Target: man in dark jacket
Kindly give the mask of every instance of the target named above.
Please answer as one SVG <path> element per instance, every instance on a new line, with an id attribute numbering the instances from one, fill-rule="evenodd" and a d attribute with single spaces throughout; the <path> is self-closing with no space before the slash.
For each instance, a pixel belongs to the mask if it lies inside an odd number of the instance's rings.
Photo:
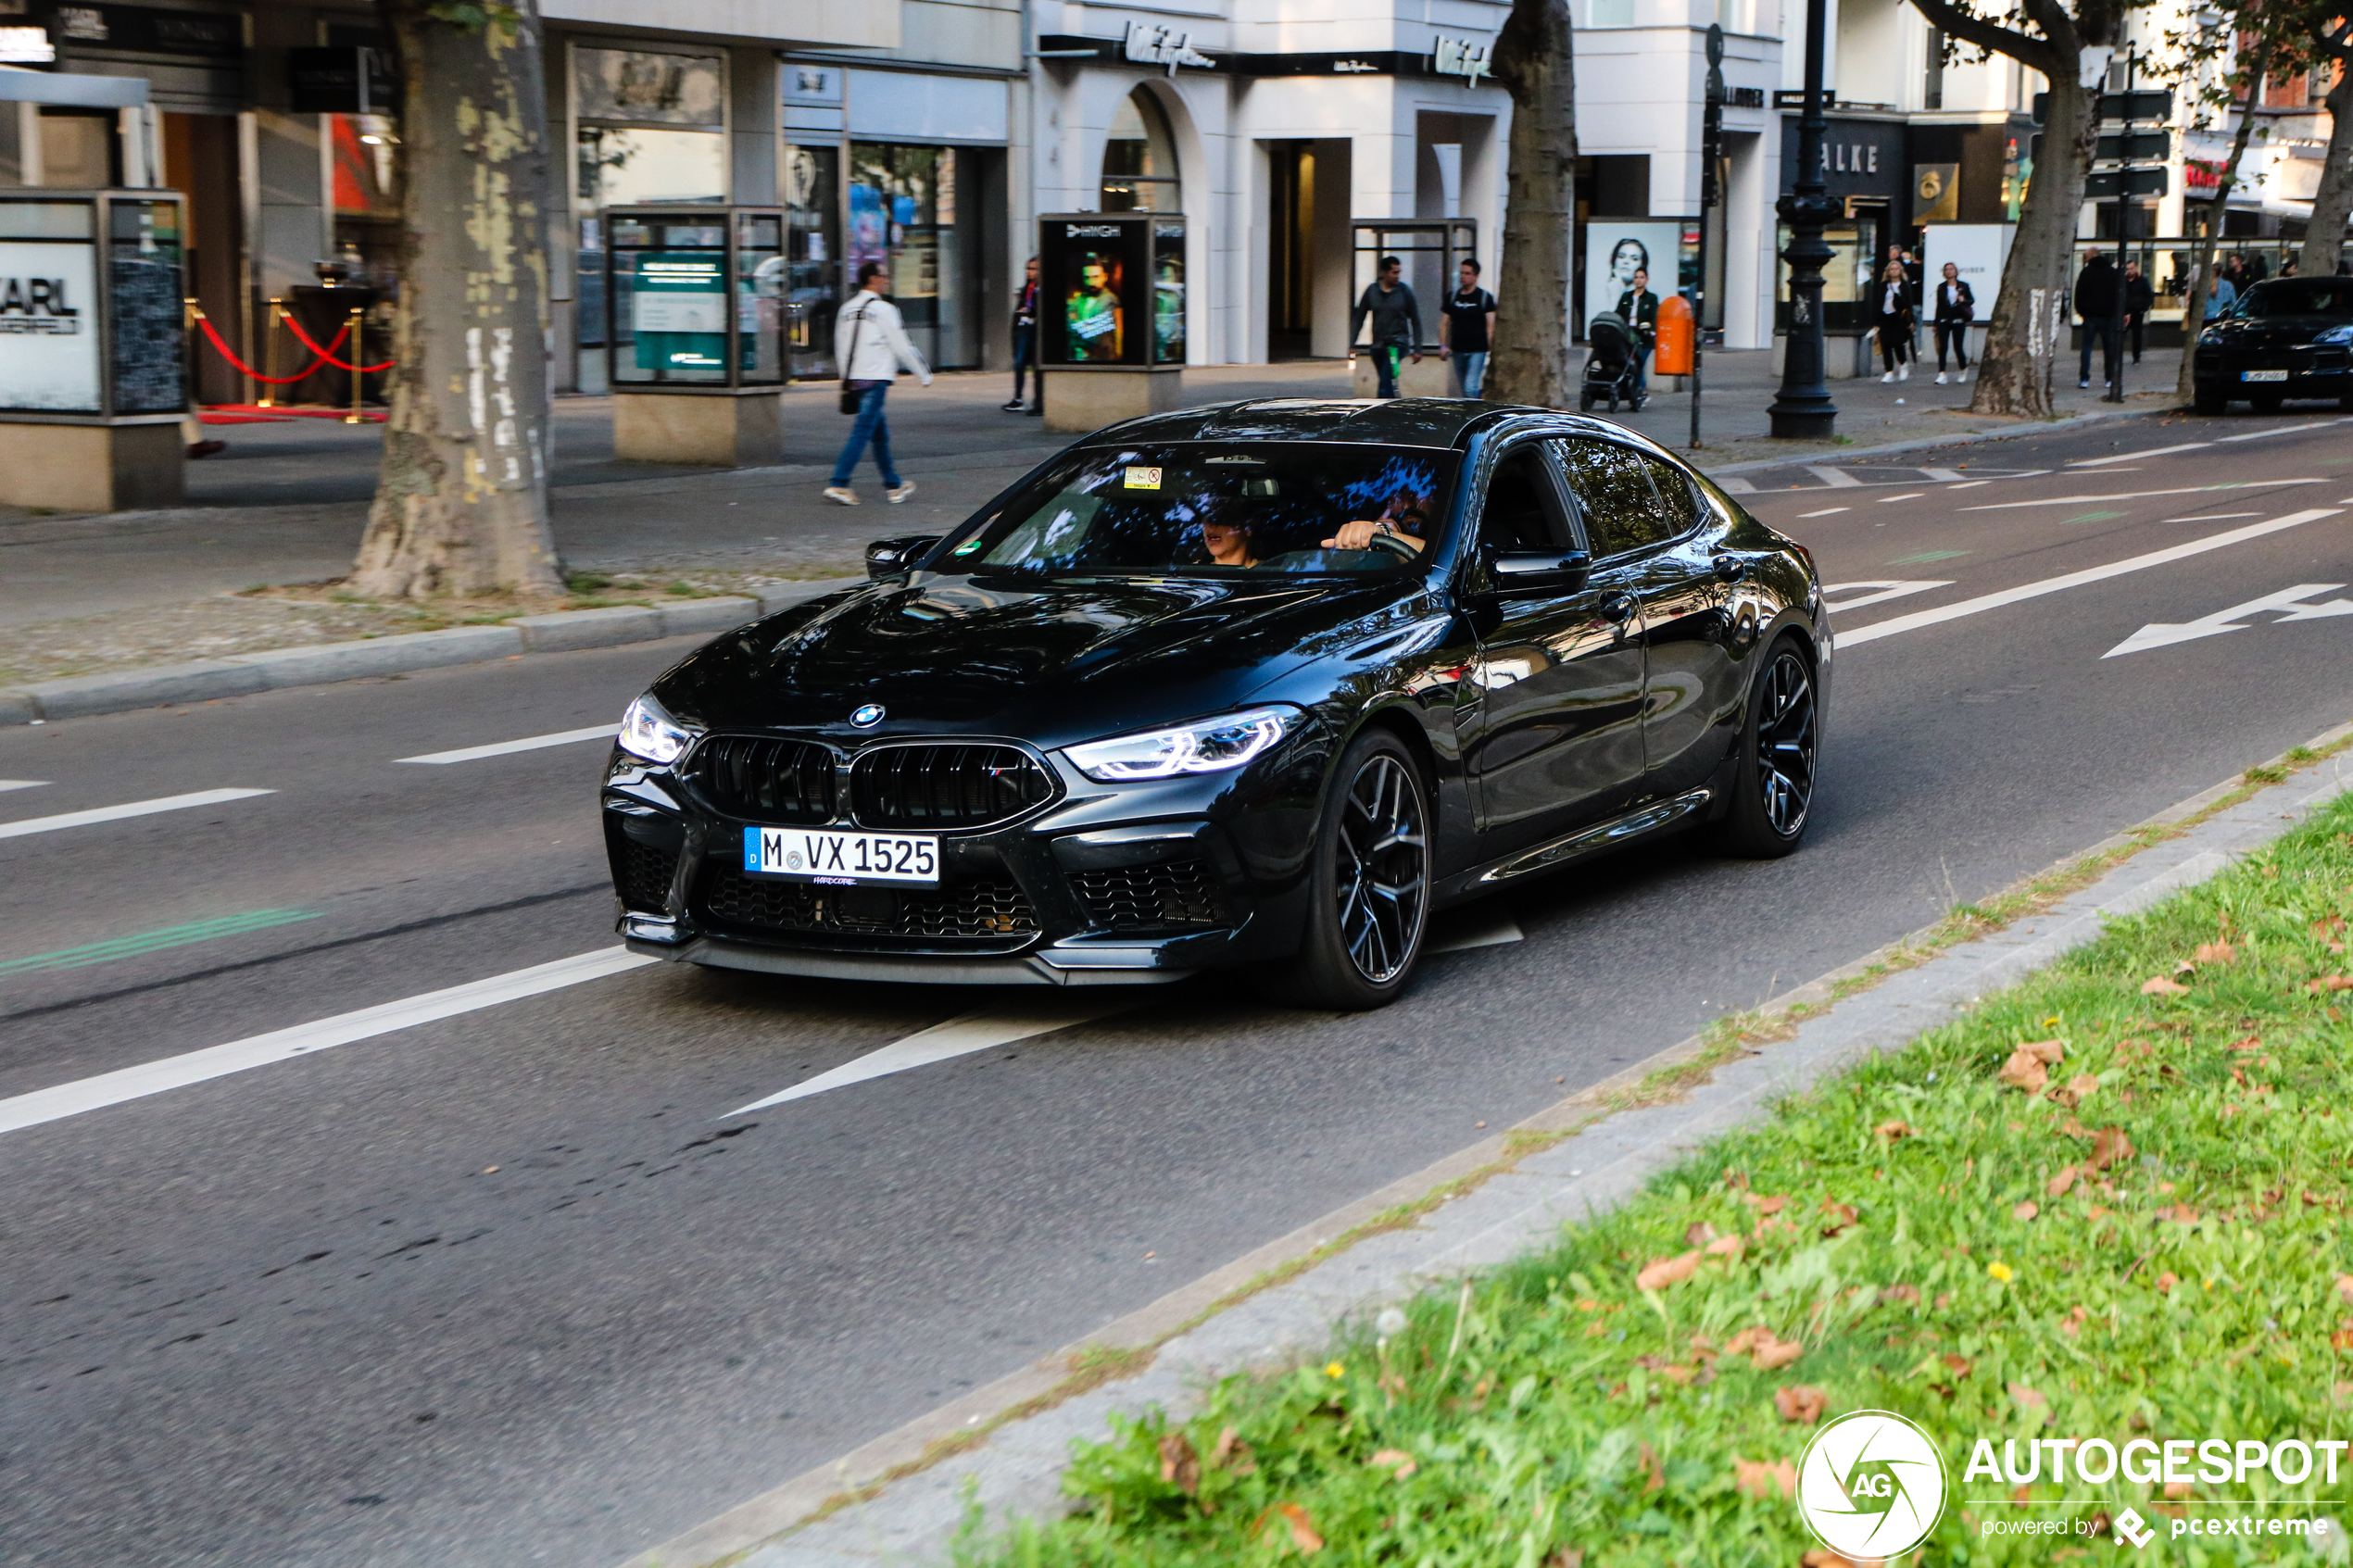
<path id="1" fill-rule="evenodd" d="M 1370 343 L 1377 376 L 1377 398 L 1390 399 L 1398 395 L 1397 378 L 1401 358 L 1408 355 L 1417 364 L 1422 331 L 1417 304 L 1411 289 L 1402 282 L 1402 262 L 1394 256 L 1380 257 L 1375 283 L 1365 290 L 1352 313 L 1349 342 L 1353 345 L 1368 316 L 1372 322 Z"/>
<path id="2" fill-rule="evenodd" d="M 2145 321 L 2155 301 L 2153 286 L 2144 275 L 2138 261 L 2127 261 L 2123 274 L 2124 309 L 2133 363 L 2138 365 L 2142 361 Z"/>
<path id="3" fill-rule="evenodd" d="M 1960 279 L 1957 265 L 1947 261 L 1942 269 L 1943 278 L 1935 288 L 1933 322 L 1938 365 L 1936 384 L 1946 384 L 1947 345 L 1957 359 L 1960 383 L 1967 383 L 1969 368 L 1967 350 L 1969 330 L 1973 320 L 1974 298 L 1970 284 Z"/>
<path id="4" fill-rule="evenodd" d="M 1656 341 L 1659 300 L 1650 290 L 1647 270 L 1638 268 L 1632 276 L 1631 286 L 1619 295 L 1614 311 L 1626 322 L 1634 338 L 1634 388 L 1637 397 L 1647 393 L 1647 363 Z"/>
<path id="5" fill-rule="evenodd" d="M 2115 322 L 2122 280 L 2106 252 L 2090 252 L 2075 284 L 2073 305 L 2082 322 L 2079 387 L 2091 387 L 2091 356 L 2095 340 L 2102 347 L 2107 384 L 2113 384 L 2118 372 L 2120 349 Z"/>

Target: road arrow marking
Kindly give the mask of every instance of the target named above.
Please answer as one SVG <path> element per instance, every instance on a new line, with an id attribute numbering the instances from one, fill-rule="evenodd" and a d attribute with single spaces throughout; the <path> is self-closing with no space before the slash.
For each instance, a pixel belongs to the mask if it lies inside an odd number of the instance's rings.
<path id="1" fill-rule="evenodd" d="M 1826 608 L 1834 614 L 1843 614 L 1892 599 L 1951 585 L 1951 580 L 1932 581 L 1869 580 L 1830 585 L 1822 588 Z M 1828 602 L 1851 592 L 1862 596 Z"/>
<path id="2" fill-rule="evenodd" d="M 2279 624 L 2353 614 L 2353 602 L 2340 598 L 2315 605 L 2300 602 L 2315 595 L 2331 592 L 2345 584 L 2300 584 L 2208 615 L 2188 623 L 2149 623 L 2103 655 L 2104 659 L 2246 629 L 2243 619 L 2267 611 L 2287 611 Z"/>

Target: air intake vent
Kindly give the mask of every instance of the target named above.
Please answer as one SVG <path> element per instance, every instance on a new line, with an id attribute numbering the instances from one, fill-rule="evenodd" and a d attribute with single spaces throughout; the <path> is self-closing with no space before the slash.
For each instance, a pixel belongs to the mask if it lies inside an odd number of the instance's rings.
<path id="1" fill-rule="evenodd" d="M 860 756 L 853 764 L 850 787 L 853 813 L 860 825 L 872 829 L 947 830 L 977 828 L 1010 820 L 1051 798 L 1055 788 L 1051 775 L 1026 752 L 1012 746 L 979 745 L 922 745 L 881 747 Z"/>
<path id="2" fill-rule="evenodd" d="M 965 879 L 933 889 L 866 887 L 846 888 L 751 877 L 725 863 L 711 864 L 703 901 L 711 917 L 736 926 L 790 933 L 923 939 L 1000 939 L 1028 935 L 1038 930 L 1035 914 L 1017 884 L 1003 876 Z"/>
<path id="3" fill-rule="evenodd" d="M 1073 872 L 1069 880 L 1096 928 L 1122 932 L 1162 931 L 1214 927 L 1229 922 L 1225 901 L 1215 875 L 1203 860 L 1193 859 L 1166 863 Z"/>
<path id="4" fill-rule="evenodd" d="M 612 844 L 612 863 L 617 891 L 625 908 L 639 913 L 667 914 L 669 910 L 669 900 L 678 861 L 678 852 L 638 842 L 623 834 L 615 835 Z"/>
<path id="5" fill-rule="evenodd" d="M 724 735 L 706 740 L 697 753 L 694 771 L 704 791 L 723 810 L 736 816 L 779 823 L 815 824 L 830 822 L 835 814 L 835 758 L 825 747 L 786 739 Z"/>

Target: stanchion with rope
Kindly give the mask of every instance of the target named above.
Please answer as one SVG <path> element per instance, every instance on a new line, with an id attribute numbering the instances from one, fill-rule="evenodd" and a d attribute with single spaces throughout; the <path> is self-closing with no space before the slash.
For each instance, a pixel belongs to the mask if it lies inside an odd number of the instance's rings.
<path id="1" fill-rule="evenodd" d="M 363 372 L 355 364 L 351 368 L 351 411 L 344 420 L 346 424 L 359 424 L 363 422 L 362 401 Z M 362 345 L 361 308 L 354 306 L 349 312 L 346 332 L 355 344 L 355 360 L 359 356 Z"/>
<path id="2" fill-rule="evenodd" d="M 254 377 L 258 381 L 284 384 L 277 382 L 274 373 L 277 368 L 277 326 L 283 313 L 283 299 L 273 296 L 268 300 L 269 311 L 263 337 L 265 364 L 270 374 Z M 272 407 L 275 400 L 267 391 L 257 401 L 257 406 L 265 408 Z"/>

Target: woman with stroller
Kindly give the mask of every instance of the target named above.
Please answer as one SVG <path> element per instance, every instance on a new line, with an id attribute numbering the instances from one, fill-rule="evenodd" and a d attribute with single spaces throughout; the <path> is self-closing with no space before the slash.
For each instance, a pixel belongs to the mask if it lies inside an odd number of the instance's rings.
<path id="1" fill-rule="evenodd" d="M 1876 302 L 1876 326 L 1884 370 L 1883 383 L 1909 379 L 1916 325 L 1909 296 L 1909 283 L 1901 261 L 1889 263 L 1884 270 Z"/>

